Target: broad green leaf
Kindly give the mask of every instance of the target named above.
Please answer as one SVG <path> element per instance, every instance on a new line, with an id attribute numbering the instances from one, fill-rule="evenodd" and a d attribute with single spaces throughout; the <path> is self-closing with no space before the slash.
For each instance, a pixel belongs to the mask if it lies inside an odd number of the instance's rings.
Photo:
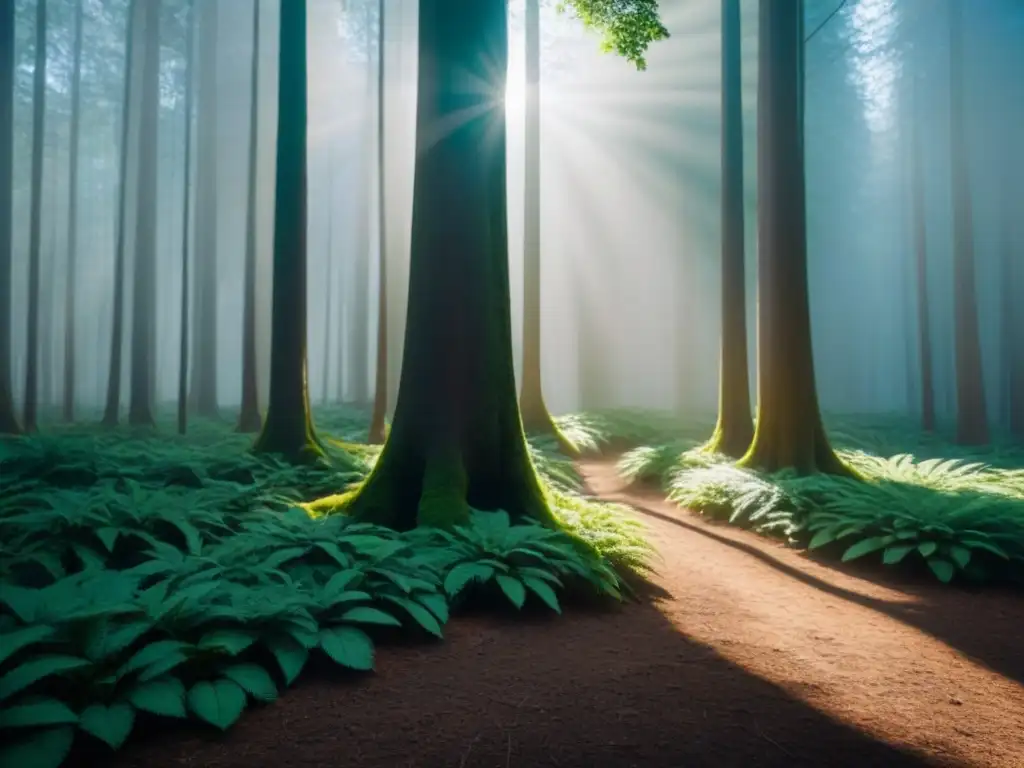
<path id="1" fill-rule="evenodd" d="M 0 678 L 0 701 L 4 700 L 39 681 L 58 674 L 83 668 L 90 665 L 87 660 L 75 657 L 58 655 L 48 655 L 33 658 L 16 667 Z"/>
<path id="2" fill-rule="evenodd" d="M 125 702 L 116 702 L 108 706 L 101 704 L 93 704 L 83 711 L 79 719 L 79 727 L 105 743 L 115 750 L 119 749 L 127 739 L 134 725 L 135 717 L 135 709 L 129 704 Z"/>
<path id="3" fill-rule="evenodd" d="M 887 537 L 872 537 L 858 541 L 847 549 L 842 556 L 842 562 L 847 562 L 858 558 L 875 551 L 884 547 L 889 543 Z"/>
<path id="4" fill-rule="evenodd" d="M 0 604 L 5 604 L 23 623 L 28 624 L 34 621 L 38 610 L 41 604 L 40 596 L 40 590 L 23 588 L 9 583 L 0 583 Z"/>
<path id="5" fill-rule="evenodd" d="M 175 658 L 186 650 L 192 648 L 189 644 L 176 640 L 165 639 L 150 643 L 138 650 L 120 669 L 117 674 L 118 678 L 122 677 L 150 666 L 166 657 Z"/>
<path id="6" fill-rule="evenodd" d="M 454 567 L 447 575 L 444 582 L 444 589 L 447 594 L 453 597 L 460 593 L 469 583 L 475 580 L 483 582 L 489 581 L 494 575 L 494 569 L 488 566 L 480 565 L 476 563 L 463 563 Z"/>
<path id="7" fill-rule="evenodd" d="M 403 575 L 391 569 L 379 568 L 374 567 L 372 572 L 384 577 L 392 582 L 407 594 L 412 591 L 412 586 L 407 578 Z"/>
<path id="8" fill-rule="evenodd" d="M 324 588 L 324 594 L 339 594 L 345 591 L 347 587 L 362 576 L 364 574 L 358 569 L 349 569 L 334 574 L 327 582 Z"/>
<path id="9" fill-rule="evenodd" d="M 258 634 L 250 630 L 232 628 L 230 629 L 219 629 L 206 633 L 199 642 L 197 648 L 204 650 L 213 650 L 222 651 L 232 656 L 236 656 L 253 644 Z"/>
<path id="10" fill-rule="evenodd" d="M 266 702 L 273 701 L 277 696 L 277 689 L 271 677 L 263 667 L 252 663 L 242 663 L 229 666 L 223 672 L 223 676 L 235 683 L 255 699 Z"/>
<path id="11" fill-rule="evenodd" d="M 138 675 L 138 681 L 143 682 L 153 680 L 163 676 L 180 665 L 188 661 L 190 657 L 184 651 L 174 651 L 169 654 L 163 656 L 152 664 L 140 671 Z"/>
<path id="12" fill-rule="evenodd" d="M 348 568 L 351 564 L 351 560 L 334 542 L 324 541 L 318 541 L 316 546 L 335 561 L 341 568 Z"/>
<path id="13" fill-rule="evenodd" d="M 240 718 L 246 706 L 246 693 L 238 684 L 228 679 L 220 679 L 210 682 L 204 681 L 196 684 L 190 689 L 187 696 L 189 707 L 199 718 L 222 730 L 226 730 Z"/>
<path id="14" fill-rule="evenodd" d="M 70 752 L 74 741 L 75 731 L 74 726 L 61 726 L 33 732 L 28 738 L 0 749 L 0 765 L 21 768 L 59 768 Z"/>
<path id="15" fill-rule="evenodd" d="M 24 648 L 49 638 L 54 634 L 54 628 L 46 625 L 34 625 L 16 629 L 12 631 L 0 634 L 0 665 L 20 650 Z"/>
<path id="16" fill-rule="evenodd" d="M 265 642 L 275 657 L 281 669 L 286 685 L 290 685 L 297 677 L 305 665 L 308 658 L 308 651 L 305 646 L 289 636 L 270 636 Z"/>
<path id="17" fill-rule="evenodd" d="M 320 646 L 325 653 L 338 664 L 360 671 L 368 671 L 373 669 L 373 642 L 362 630 L 348 626 L 340 626 L 320 629 Z"/>
<path id="18" fill-rule="evenodd" d="M 1002 548 L 997 545 L 985 541 L 972 539 L 964 539 L 960 541 L 960 545 L 973 549 L 979 549 L 987 551 L 1005 560 L 1009 560 L 1009 554 Z"/>
<path id="19" fill-rule="evenodd" d="M 96 535 L 108 552 L 113 552 L 120 532 L 117 528 L 109 527 L 103 527 L 95 530 Z"/>
<path id="20" fill-rule="evenodd" d="M 521 609 L 525 601 L 526 593 L 524 585 L 519 579 L 502 574 L 497 574 L 496 579 L 498 584 L 502 591 L 514 606 Z"/>
<path id="21" fill-rule="evenodd" d="M 339 618 L 343 622 L 371 624 L 389 626 L 401 626 L 401 621 L 389 614 L 375 608 L 364 606 L 359 606 L 348 610 Z"/>
<path id="22" fill-rule="evenodd" d="M 151 628 L 151 622 L 146 620 L 131 620 L 126 623 L 118 624 L 116 620 L 104 617 L 93 624 L 86 640 L 85 651 L 87 657 L 93 661 L 99 661 L 119 653 L 129 646 Z"/>
<path id="23" fill-rule="evenodd" d="M 970 549 L 958 545 L 954 545 L 949 548 L 949 555 L 960 569 L 966 569 L 971 560 L 972 555 Z"/>
<path id="24" fill-rule="evenodd" d="M 918 550 L 924 558 L 929 558 L 938 550 L 938 544 L 933 541 L 922 542 L 918 547 Z"/>
<path id="25" fill-rule="evenodd" d="M 414 596 L 423 605 L 442 623 L 446 623 L 449 618 L 449 610 L 447 601 L 443 595 L 439 593 L 431 592 Z"/>
<path id="26" fill-rule="evenodd" d="M 405 609 L 416 622 L 425 630 L 438 638 L 442 638 L 443 634 L 439 623 L 433 614 L 418 602 L 409 598 L 389 595 L 385 595 L 385 599 L 398 605 Z"/>
<path id="27" fill-rule="evenodd" d="M 944 583 L 949 583 L 952 579 L 955 573 L 955 567 L 951 562 L 937 557 L 930 557 L 927 561 L 929 567 L 937 578 Z"/>
<path id="28" fill-rule="evenodd" d="M 561 614 L 561 609 L 556 594 L 547 582 L 531 577 L 524 577 L 523 581 L 527 587 L 543 601 L 548 606 L 557 613 Z"/>
<path id="29" fill-rule="evenodd" d="M 290 561 L 303 556 L 307 553 L 309 548 L 304 546 L 294 546 L 280 549 L 269 555 L 262 563 L 263 566 L 270 568 L 278 568 Z"/>
<path id="30" fill-rule="evenodd" d="M 183 718 L 187 716 L 185 705 L 185 686 L 178 678 L 166 676 L 161 678 L 137 684 L 130 692 L 127 697 L 128 701 L 138 709 L 161 716 Z"/>
<path id="31" fill-rule="evenodd" d="M 53 698 L 46 698 L 29 703 L 19 704 L 0 710 L 0 728 L 20 728 L 41 726 L 64 725 L 76 724 L 79 717 L 62 702 Z"/>
<path id="32" fill-rule="evenodd" d="M 807 548 L 812 550 L 828 544 L 835 540 L 835 527 L 830 527 L 818 531 L 811 539 Z"/>
<path id="33" fill-rule="evenodd" d="M 886 548 L 883 555 L 883 563 L 887 565 L 892 565 L 900 562 L 912 551 L 916 548 L 914 544 L 908 545 L 894 545 Z"/>

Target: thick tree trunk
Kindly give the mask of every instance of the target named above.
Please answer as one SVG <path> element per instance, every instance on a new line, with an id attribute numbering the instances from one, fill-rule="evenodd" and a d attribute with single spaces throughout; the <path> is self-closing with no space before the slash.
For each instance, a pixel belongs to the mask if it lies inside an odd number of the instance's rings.
<path id="1" fill-rule="evenodd" d="M 384 444 L 386 435 L 386 416 L 388 404 L 387 286 L 386 274 L 387 252 L 385 190 L 385 46 L 385 0 L 380 0 L 378 12 L 378 87 L 377 160 L 378 244 L 378 321 L 376 347 L 374 402 L 368 438 L 369 444 Z"/>
<path id="2" fill-rule="evenodd" d="M 241 408 L 237 430 L 244 433 L 255 433 L 260 430 L 262 422 L 258 402 L 256 351 L 256 247 L 258 167 L 258 120 L 260 12 L 260 0 L 253 0 L 253 47 L 251 64 L 249 146 L 248 167 L 247 228 L 244 283 L 242 389 Z"/>
<path id="3" fill-rule="evenodd" d="M 963 77 L 963 15 L 962 0 L 953 0 L 950 6 L 949 34 L 950 70 L 950 116 L 952 199 L 953 208 L 955 355 L 957 407 L 957 442 L 963 445 L 982 445 L 989 442 L 989 438 L 978 322 L 974 248 L 973 206 L 969 188 L 968 152 L 965 121 L 965 95 Z"/>
<path id="4" fill-rule="evenodd" d="M 190 218 L 191 157 L 194 85 L 194 41 L 195 21 L 194 0 L 188 0 L 186 11 L 185 97 L 184 162 L 181 273 L 182 294 L 180 309 L 179 369 L 177 417 L 178 433 L 184 435 L 187 429 L 188 403 L 189 308 L 190 278 L 189 270 Z"/>
<path id="5" fill-rule="evenodd" d="M 708 450 L 738 458 L 744 455 L 753 438 L 753 423 L 751 415 L 747 344 L 744 230 L 745 223 L 744 212 L 741 21 L 739 0 L 722 0 L 721 47 L 722 84 L 721 88 L 722 216 L 722 316 L 719 408 L 717 426 L 707 446 Z"/>
<path id="6" fill-rule="evenodd" d="M 140 94 L 140 126 L 135 247 L 135 259 L 133 273 L 133 305 L 131 341 L 130 395 L 128 421 L 131 426 L 155 426 L 152 406 L 153 378 L 152 362 L 156 296 L 156 280 L 158 163 L 160 32 L 161 0 L 134 0 L 142 3 L 142 13 L 139 20 L 144 48 Z"/>
<path id="7" fill-rule="evenodd" d="M 320 456 L 322 451 L 314 431 L 309 405 L 307 382 L 307 262 L 306 241 L 307 203 L 306 143 L 307 135 L 306 0 L 282 0 L 280 22 L 279 87 L 273 273 L 271 363 L 268 409 L 263 429 L 254 446 L 254 451 L 279 454 L 291 461 L 306 461 Z"/>
<path id="8" fill-rule="evenodd" d="M 401 379 L 392 429 L 374 471 L 350 500 L 351 515 L 404 530 L 420 524 L 447 526 L 467 520 L 470 508 L 507 511 L 511 516 L 554 523 L 546 497 L 529 455 L 517 404 L 512 354 L 508 265 L 505 119 L 503 105 L 507 56 L 507 21 L 505 0 L 420 0 L 417 140 L 408 313 Z M 466 81 L 485 86 L 466 89 Z"/>
<path id="9" fill-rule="evenodd" d="M 217 318 L 218 238 L 217 202 L 218 194 L 218 77 L 217 54 L 219 27 L 219 3 L 204 3 L 199 7 L 205 11 L 200 23 L 199 78 L 197 137 L 199 165 L 197 169 L 195 266 L 193 323 L 194 329 L 191 370 L 190 405 L 199 416 L 218 418 L 217 389 Z"/>
<path id="10" fill-rule="evenodd" d="M 14 48 L 15 6 L 14 0 L 0 0 L 0 434 L 17 434 L 21 431 L 16 417 L 13 396 L 12 349 L 11 345 L 13 240 L 13 166 L 15 57 Z"/>
<path id="11" fill-rule="evenodd" d="M 67 265 L 66 276 L 63 404 L 63 420 L 69 423 L 74 420 L 76 392 L 76 292 L 75 288 L 77 265 L 78 233 L 78 192 L 80 124 L 81 69 L 83 26 L 83 0 L 77 0 L 75 8 L 75 30 L 73 46 L 73 72 L 72 79 L 69 166 Z"/>
<path id="12" fill-rule="evenodd" d="M 824 430 L 817 397 L 812 348 L 807 272 L 806 201 L 801 113 L 802 0 L 761 0 L 759 25 L 758 150 L 759 245 L 758 250 L 758 410 L 753 440 L 740 465 L 767 471 L 791 469 L 801 473 L 820 472 L 850 474 L 834 452 Z"/>
<path id="13" fill-rule="evenodd" d="M 124 87 L 123 91 L 121 141 L 119 151 L 120 157 L 116 246 L 114 276 L 114 286 L 111 349 L 105 409 L 102 423 L 107 426 L 116 426 L 119 420 L 123 346 L 124 298 L 124 264 L 126 255 L 127 185 L 127 171 L 129 152 L 129 141 L 132 104 L 132 70 L 134 59 L 136 5 L 134 1 L 129 3 L 125 35 Z"/>
<path id="14" fill-rule="evenodd" d="M 47 48 L 46 44 L 47 22 L 47 0 L 38 0 L 37 7 L 34 75 L 33 86 L 33 145 L 31 163 L 31 186 L 27 341 L 26 352 L 27 360 L 22 425 L 25 431 L 31 432 L 37 429 L 39 344 L 41 233 L 43 167 Z"/>

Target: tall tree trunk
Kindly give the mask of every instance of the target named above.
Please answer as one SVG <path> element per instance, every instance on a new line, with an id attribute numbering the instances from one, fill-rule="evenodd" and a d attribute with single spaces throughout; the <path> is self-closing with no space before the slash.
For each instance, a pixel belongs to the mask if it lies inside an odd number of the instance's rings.
<path id="1" fill-rule="evenodd" d="M 197 169 L 195 266 L 193 323 L 194 332 L 192 353 L 190 399 L 193 409 L 200 416 L 217 419 L 217 359 L 218 203 L 218 76 L 217 55 L 219 32 L 219 2 L 200 5 L 206 12 L 200 23 L 197 149 L 200 162 Z"/>
<path id="2" fill-rule="evenodd" d="M 969 166 L 965 119 L 965 95 L 963 71 L 963 0 L 953 0 L 950 6 L 949 32 L 950 78 L 950 120 L 954 255 L 954 297 L 956 390 L 957 408 L 957 442 L 963 445 L 982 445 L 989 442 L 989 438 L 978 322 L 974 249 L 973 207 L 969 187 Z"/>
<path id="3" fill-rule="evenodd" d="M 66 279 L 63 408 L 63 420 L 69 423 L 73 421 L 76 395 L 76 350 L 75 346 L 76 306 L 76 292 L 75 288 L 77 264 L 78 232 L 78 192 L 80 124 L 81 68 L 84 12 L 83 14 L 83 0 L 77 0 L 75 7 L 75 32 L 73 46 L 73 79 L 72 83 L 69 167 L 67 266 Z"/>
<path id="4" fill-rule="evenodd" d="M 378 70 L 377 85 L 378 89 L 377 154 L 378 252 L 378 321 L 376 347 L 374 402 L 368 438 L 369 444 L 384 444 L 386 435 L 386 416 L 388 403 L 387 286 L 386 274 L 387 254 L 385 189 L 385 81 L 386 31 L 385 0 L 380 0 L 378 14 Z"/>
<path id="5" fill-rule="evenodd" d="M 722 173 L 721 210 L 722 232 L 721 271 L 722 313 L 719 408 L 717 426 L 707 446 L 708 450 L 738 458 L 744 455 L 753 438 L 748 367 L 744 230 L 745 224 L 744 209 L 741 20 L 739 0 L 722 0 L 721 47 L 722 84 L 721 89 L 721 150 Z"/>
<path id="6" fill-rule="evenodd" d="M 184 159 L 181 272 L 182 295 L 180 309 L 179 372 L 178 387 L 177 420 L 178 433 L 184 435 L 187 429 L 188 409 L 188 387 L 189 319 L 189 280 L 190 212 L 191 156 L 194 84 L 194 45 L 195 19 L 194 0 L 188 0 L 186 8 L 185 98 Z"/>
<path id="7" fill-rule="evenodd" d="M 1020 185 L 1020 176 L 1014 173 L 1012 163 L 1007 163 L 1004 170 L 1003 208 L 1002 219 L 1003 228 L 1002 243 L 1002 278 L 1003 362 L 1005 373 L 1007 419 L 1011 437 L 1018 441 L 1024 441 L 1024 312 L 1020 307 L 1021 296 L 1024 291 L 1024 236 L 1024 229 L 1015 209 L 1019 208 L 1020 197 L 1014 195 L 1014 184 Z M 1023 156 L 1018 145 L 1015 149 L 1017 159 L 1016 166 L 1021 167 L 1020 160 Z"/>
<path id="8" fill-rule="evenodd" d="M 292 461 L 305 461 L 322 455 L 311 417 L 307 384 L 307 255 L 306 245 L 307 203 L 307 85 L 306 0 L 281 0 L 280 23 L 278 127 L 275 198 L 270 389 L 267 413 L 262 431 L 254 446 L 254 451 L 279 454 Z"/>
<path id="9" fill-rule="evenodd" d="M 258 403 L 256 352 L 256 252 L 258 161 L 258 120 L 260 12 L 260 0 L 253 0 L 253 46 L 251 66 L 250 111 L 248 173 L 247 222 L 244 286 L 242 392 L 242 399 L 238 427 L 238 432 L 253 433 L 260 431 L 262 421 Z"/>
<path id="10" fill-rule="evenodd" d="M 922 429 L 928 433 L 935 430 L 935 412 L 934 375 L 928 279 L 927 234 L 924 180 L 924 170 L 919 110 L 911 107 L 908 118 L 910 139 L 912 227 L 914 241 L 917 307 L 918 341 L 921 375 L 921 409 Z M 919 89 L 915 84 L 914 93 L 916 98 Z"/>
<path id="11" fill-rule="evenodd" d="M 329 191 L 329 203 L 327 217 L 327 241 L 325 265 L 325 305 L 324 338 L 321 397 L 322 404 L 326 405 L 329 401 L 329 370 L 331 346 L 331 329 L 333 322 L 333 309 L 332 305 L 334 290 L 331 279 L 334 271 L 334 259 L 333 236 L 334 187 L 333 164 L 331 164 Z"/>
<path id="12" fill-rule="evenodd" d="M 767 471 L 793 469 L 800 473 L 826 472 L 840 474 L 850 473 L 833 451 L 825 433 L 817 397 L 813 359 L 807 274 L 806 198 L 801 117 L 802 0 L 761 0 L 759 21 L 758 152 L 759 245 L 758 250 L 758 407 L 753 441 L 739 464 Z"/>
<path id="13" fill-rule="evenodd" d="M 55 331 L 54 313 L 55 307 L 55 286 L 52 277 L 57 264 L 58 194 L 58 186 L 57 171 L 60 164 L 58 147 L 59 143 L 59 132 L 53 119 L 51 123 L 52 143 L 51 160 L 46 188 L 48 199 L 47 210 L 50 216 L 45 247 L 41 249 L 40 274 L 51 276 L 51 279 L 41 280 L 40 289 L 39 353 L 40 357 L 38 404 L 47 409 L 54 404 L 54 371 L 53 346 Z"/>
<path id="14" fill-rule="evenodd" d="M 27 360 L 22 424 L 25 431 L 32 432 L 37 429 L 40 298 L 41 229 L 43 168 L 47 49 L 46 45 L 47 23 L 47 0 L 37 0 L 35 66 L 33 84 L 33 144 L 31 164 L 31 189 L 27 342 L 26 350 Z"/>
<path id="15" fill-rule="evenodd" d="M 126 26 L 126 33 L 121 133 L 117 223 L 111 349 L 106 400 L 103 424 L 107 426 L 116 426 L 119 420 L 123 348 L 124 294 L 124 269 L 126 245 L 125 229 L 128 212 L 127 201 L 127 173 L 132 102 L 132 70 L 134 59 L 134 37 L 136 6 L 134 1 L 129 3 Z"/>
<path id="16" fill-rule="evenodd" d="M 349 502 L 352 517 L 405 530 L 420 524 L 445 526 L 467 520 L 470 508 L 506 511 L 514 517 L 553 522 L 542 486 L 531 462 L 518 409 L 512 354 L 508 263 L 505 118 L 503 104 L 507 63 L 507 21 L 505 0 L 420 0 L 417 136 L 408 312 L 401 379 L 392 429 L 375 469 Z M 477 82 L 485 87 L 465 89 L 463 82 Z M 456 219 L 445 213 L 457 208 L 461 213 Z"/>
<path id="17" fill-rule="evenodd" d="M 0 0 L 0 434 L 18 434 L 21 430 L 16 418 L 13 394 L 12 348 L 11 344 L 13 240 L 13 167 L 15 60 L 14 46 L 15 0 Z"/>

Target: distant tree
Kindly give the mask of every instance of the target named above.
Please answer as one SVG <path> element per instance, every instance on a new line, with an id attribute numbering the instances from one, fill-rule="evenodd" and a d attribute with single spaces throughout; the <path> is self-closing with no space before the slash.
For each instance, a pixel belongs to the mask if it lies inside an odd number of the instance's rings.
<path id="1" fill-rule="evenodd" d="M 949 116 L 952 192 L 954 291 L 953 300 L 954 306 L 957 421 L 956 440 L 963 445 L 980 445 L 988 443 L 989 438 L 978 321 L 974 245 L 974 228 L 965 119 L 965 91 L 963 69 L 963 55 L 964 37 L 962 0 L 951 0 L 949 20 L 950 93 Z"/>
<path id="2" fill-rule="evenodd" d="M 74 416 L 76 389 L 76 333 L 76 279 L 78 248 L 78 196 L 79 150 L 81 126 L 81 83 L 83 27 L 84 21 L 83 0 L 75 1 L 71 104 L 67 239 L 67 271 L 66 275 L 63 416 L 64 422 L 73 422 Z"/>
<path id="3" fill-rule="evenodd" d="M 20 428 L 15 413 L 12 384 L 12 350 L 11 346 L 13 235 L 12 223 L 13 209 L 13 153 L 14 131 L 15 57 L 14 49 L 15 11 L 15 0 L 0 0 L 0 434 L 19 434 Z"/>
<path id="4" fill-rule="evenodd" d="M 327 228 L 324 286 L 325 296 L 325 310 L 323 360 L 321 388 L 321 401 L 325 406 L 329 401 L 329 382 L 333 317 L 333 310 L 334 288 L 332 278 L 334 270 L 334 198 L 334 182 L 333 165 L 331 165 L 328 198 L 328 209 L 326 218 Z"/>
<path id="5" fill-rule="evenodd" d="M 250 90 L 247 221 L 244 286 L 242 391 L 241 409 L 238 426 L 238 432 L 253 433 L 260 431 L 262 418 L 259 412 L 256 355 L 256 239 L 257 223 L 258 153 L 260 0 L 253 0 L 252 56 L 251 63 Z"/>
<path id="6" fill-rule="evenodd" d="M 746 291 L 744 237 L 744 209 L 741 20 L 739 0 L 722 0 L 721 45 L 721 109 L 722 117 L 721 138 L 722 188 L 721 195 L 722 243 L 721 247 L 722 317 L 718 421 L 707 450 L 738 458 L 744 455 L 753 438 L 749 383 L 746 316 Z"/>
<path id="7" fill-rule="evenodd" d="M 791 469 L 801 473 L 851 474 L 831 447 L 825 432 L 817 396 L 812 349 L 807 270 L 806 197 L 802 128 L 803 0 L 760 0 L 759 36 L 758 125 L 758 402 L 754 438 L 740 465 L 768 471 Z"/>
<path id="8" fill-rule="evenodd" d="M 22 425 L 25 431 L 32 432 L 37 429 L 40 313 L 41 230 L 44 144 L 45 130 L 47 43 L 47 0 L 37 0 L 37 5 L 33 97 L 30 223 L 27 343 L 26 347 L 27 359 Z"/>
<path id="9" fill-rule="evenodd" d="M 178 433 L 184 435 L 187 429 L 188 409 L 188 374 L 190 319 L 189 311 L 190 277 L 189 269 L 190 233 L 190 215 L 191 163 L 194 84 L 194 49 L 195 23 L 194 0 L 187 0 L 185 11 L 186 37 L 185 51 L 184 146 L 184 172 L 183 191 L 181 273 L 182 295 L 180 309 L 179 369 L 177 417 Z"/>
<path id="10" fill-rule="evenodd" d="M 385 0 L 379 0 L 378 11 L 377 74 L 377 146 L 378 278 L 378 318 L 376 347 L 374 399 L 368 438 L 369 444 L 384 444 L 386 435 L 386 416 L 388 404 L 387 282 L 386 256 L 385 155 L 385 28 Z"/>
<path id="11" fill-rule="evenodd" d="M 306 146 L 307 136 L 307 89 L 306 0 L 281 0 L 280 27 L 278 117 L 275 195 L 270 389 L 266 420 L 253 449 L 258 452 L 279 454 L 292 461 L 305 461 L 323 454 L 311 418 L 307 382 L 307 259 L 306 244 L 307 198 Z"/>

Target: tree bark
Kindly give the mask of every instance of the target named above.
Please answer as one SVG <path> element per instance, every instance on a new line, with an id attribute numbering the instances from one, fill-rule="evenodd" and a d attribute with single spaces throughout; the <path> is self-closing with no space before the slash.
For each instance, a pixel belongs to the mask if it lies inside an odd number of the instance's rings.
<path id="1" fill-rule="evenodd" d="M 15 57 L 14 48 L 15 0 L 0 0 L 0 434 L 17 434 L 21 431 L 16 416 L 13 394 L 12 348 L 11 344 L 13 240 L 13 166 Z"/>
<path id="2" fill-rule="evenodd" d="M 963 10 L 961 0 L 953 0 L 950 6 L 949 34 L 950 76 L 950 119 L 953 228 L 955 355 L 957 418 L 956 440 L 961 445 L 983 445 L 989 443 L 989 436 L 978 323 L 974 247 L 973 207 L 969 187 L 970 180 L 965 118 L 965 95 L 963 77 Z"/>
<path id="3" fill-rule="evenodd" d="M 377 80 L 378 94 L 377 148 L 378 256 L 378 320 L 376 348 L 374 401 L 368 438 L 370 444 L 384 444 L 386 436 L 386 416 L 388 404 L 387 285 L 387 256 L 385 182 L 385 59 L 386 52 L 385 0 L 380 0 L 378 14 L 378 76 Z"/>
<path id="4" fill-rule="evenodd" d="M 401 378 L 392 430 L 372 474 L 348 500 L 351 516 L 402 530 L 421 525 L 450 526 L 467 520 L 470 508 L 507 511 L 511 516 L 554 523 L 543 488 L 530 459 L 517 403 L 512 354 L 508 264 L 505 118 L 503 104 L 507 63 L 506 0 L 420 0 L 417 136 L 408 312 Z"/>
<path id="5" fill-rule="evenodd" d="M 258 120 L 260 12 L 260 0 L 253 0 L 252 58 L 251 62 L 249 148 L 248 167 L 247 227 L 244 282 L 242 386 L 241 408 L 237 430 L 243 433 L 255 433 L 260 430 L 262 421 L 258 403 L 256 348 L 256 249 L 258 165 Z"/>
<path id="6" fill-rule="evenodd" d="M 271 369 L 268 408 L 263 429 L 254 446 L 255 452 L 276 453 L 293 462 L 307 461 L 322 455 L 310 414 L 307 380 L 307 260 L 306 241 L 307 203 L 306 139 L 307 125 L 306 0 L 282 0 L 280 22 L 279 85 L 272 307 Z"/>
<path id="7" fill-rule="evenodd" d="M 77 264 L 78 228 L 78 193 L 80 126 L 81 70 L 83 27 L 83 0 L 77 0 L 75 7 L 75 30 L 73 46 L 73 72 L 72 79 L 69 166 L 67 267 L 66 274 L 63 407 L 63 418 L 65 422 L 73 422 L 76 396 L 76 292 L 75 288 Z"/>
<path id="8" fill-rule="evenodd" d="M 921 374 L 921 409 L 922 429 L 927 433 L 935 430 L 935 413 L 934 376 L 928 277 L 927 234 L 924 180 L 924 171 L 918 110 L 911 108 L 908 121 L 910 136 L 912 226 L 914 241 L 917 303 L 918 340 Z"/>
<path id="9" fill-rule="evenodd" d="M 753 442 L 738 464 L 770 472 L 789 468 L 803 474 L 817 472 L 853 474 L 837 457 L 826 436 L 818 402 L 813 361 L 807 271 L 806 198 L 801 114 L 802 0 L 761 0 L 759 21 L 758 152 L 759 245 L 758 250 L 758 408 Z"/>
<path id="10" fill-rule="evenodd" d="M 195 18 L 194 0 L 188 0 L 186 9 L 185 98 L 184 161 L 181 271 L 182 294 L 180 312 L 179 369 L 177 415 L 178 434 L 184 435 L 187 431 L 188 409 L 188 363 L 190 326 L 189 322 L 190 276 L 189 270 L 190 222 L 190 204 L 192 132 L 194 88 L 194 52 Z"/>
<path id="11" fill-rule="evenodd" d="M 744 456 L 753 438 L 753 423 L 751 414 L 747 343 L 744 229 L 745 225 L 744 209 L 741 21 L 739 0 L 722 0 L 721 47 L 722 84 L 721 89 L 722 125 L 721 129 L 722 175 L 721 209 L 722 231 L 721 274 L 722 328 L 721 332 L 719 412 L 716 428 L 707 446 L 707 450 L 737 458 Z"/>

